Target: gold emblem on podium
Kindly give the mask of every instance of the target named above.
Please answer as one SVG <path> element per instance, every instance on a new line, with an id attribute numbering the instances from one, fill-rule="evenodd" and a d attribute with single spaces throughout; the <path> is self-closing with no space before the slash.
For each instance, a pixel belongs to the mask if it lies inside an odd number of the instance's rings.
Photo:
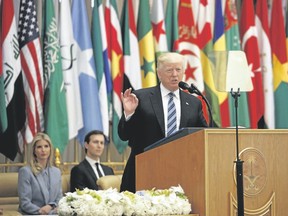
<path id="1" fill-rule="evenodd" d="M 260 193 L 264 188 L 266 184 L 267 178 L 267 171 L 265 159 L 263 155 L 258 149 L 254 148 L 247 148 L 240 152 L 240 157 L 243 162 L 244 160 L 243 167 L 243 187 L 244 195 L 249 197 L 250 196 L 254 196 Z M 234 174 L 234 179 L 236 183 L 236 177 Z M 235 171 L 235 167 L 234 165 L 234 169 Z"/>

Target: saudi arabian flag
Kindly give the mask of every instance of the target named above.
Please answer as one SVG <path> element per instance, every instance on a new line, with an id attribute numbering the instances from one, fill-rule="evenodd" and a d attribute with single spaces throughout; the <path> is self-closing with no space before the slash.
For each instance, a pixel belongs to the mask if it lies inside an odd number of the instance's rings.
<path id="1" fill-rule="evenodd" d="M 141 77 L 142 75 L 142 85 L 144 88 L 149 87 L 155 86 L 157 84 L 157 80 L 155 66 L 155 54 L 153 44 L 153 37 L 151 23 L 149 16 L 150 12 L 149 1 L 145 0 L 140 0 L 138 16 L 137 30 L 138 36 L 138 40 L 140 51 Z"/>
<path id="2" fill-rule="evenodd" d="M 62 153 L 68 143 L 68 122 L 66 106 L 66 102 L 65 93 L 62 70 L 60 51 L 57 29 L 56 18 L 55 20 L 53 1 L 45 1 L 45 9 L 46 7 L 44 18 L 44 40 L 43 49 L 44 53 L 43 57 L 44 69 L 45 95 L 45 132 L 49 135 L 54 146 L 56 149 L 57 147 Z"/>

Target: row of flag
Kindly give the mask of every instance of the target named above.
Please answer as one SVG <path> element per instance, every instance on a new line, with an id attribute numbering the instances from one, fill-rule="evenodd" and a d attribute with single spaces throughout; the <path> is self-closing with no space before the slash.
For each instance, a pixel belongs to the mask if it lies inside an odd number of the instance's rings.
<path id="1" fill-rule="evenodd" d="M 254 5 L 252 0 L 242 0 L 241 11 L 237 11 L 235 0 L 226 0 L 224 5 L 222 0 L 170 0 L 166 1 L 160 0 L 124 0 L 121 17 L 118 12 L 117 0 L 93 0 L 91 5 L 86 5 L 86 1 L 79 0 L 43 1 L 42 28 L 39 29 L 35 0 L 20 0 L 19 11 L 14 10 L 13 0 L 1 0 L 0 69 L 0 152 L 13 161 L 18 151 L 23 149 L 23 145 L 31 142 L 37 131 L 44 131 L 50 136 L 55 147 L 63 152 L 70 139 L 76 138 L 82 143 L 87 132 L 94 129 L 103 130 L 105 135 L 111 138 L 120 154 L 127 148 L 127 142 L 121 141 L 116 130 L 122 113 L 120 94 L 126 88 L 140 89 L 157 85 L 156 60 L 160 53 L 170 51 L 179 52 L 187 57 L 187 66 L 184 81 L 195 84 L 207 97 L 211 105 L 214 125 L 218 127 L 235 126 L 234 99 L 228 93 L 218 92 L 215 87 L 208 57 L 209 52 L 217 51 L 242 50 L 246 53 L 254 88 L 252 92 L 242 93 L 239 99 L 239 125 L 249 128 L 263 127 L 268 128 L 288 128 L 288 88 L 286 36 L 282 0 L 274 0 L 269 14 L 267 1 L 259 0 Z M 91 24 L 87 12 L 92 4 Z M 111 137 L 109 131 L 110 121 L 112 125 Z"/>

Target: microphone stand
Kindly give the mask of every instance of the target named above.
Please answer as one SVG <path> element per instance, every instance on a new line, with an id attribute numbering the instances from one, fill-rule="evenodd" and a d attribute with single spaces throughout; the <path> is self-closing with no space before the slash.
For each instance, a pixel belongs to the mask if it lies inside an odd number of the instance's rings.
<path id="1" fill-rule="evenodd" d="M 212 116 L 211 107 L 208 100 L 207 99 L 192 83 L 191 85 L 191 90 L 192 88 L 191 92 L 188 88 L 188 91 L 192 94 L 194 93 L 200 96 L 201 96 L 201 97 L 205 102 L 207 106 L 209 115 L 209 127 L 213 127 L 213 120 Z"/>
<path id="2" fill-rule="evenodd" d="M 234 99 L 235 103 L 235 108 L 236 126 L 236 161 L 233 162 L 236 164 L 236 168 L 237 192 L 237 200 L 238 216 L 244 216 L 244 206 L 243 187 L 243 161 L 239 158 L 239 154 L 238 135 L 238 97 L 240 97 L 240 89 L 239 87 L 237 92 L 233 92 L 233 88 L 231 88 L 231 94 Z"/>

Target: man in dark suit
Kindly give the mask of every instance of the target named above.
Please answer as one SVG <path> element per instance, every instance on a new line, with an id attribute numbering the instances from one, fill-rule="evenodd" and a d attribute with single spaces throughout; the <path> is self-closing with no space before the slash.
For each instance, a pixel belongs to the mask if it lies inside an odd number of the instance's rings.
<path id="1" fill-rule="evenodd" d="M 207 123 L 203 115 L 201 100 L 189 94 L 179 90 L 178 84 L 183 78 L 186 64 L 185 57 L 177 53 L 164 53 L 158 57 L 157 68 L 157 73 L 160 83 L 158 86 L 144 89 L 137 90 L 132 93 L 131 88 L 126 90 L 121 96 L 124 112 L 118 126 L 118 131 L 119 135 L 122 140 L 128 140 L 131 148 L 131 152 L 123 174 L 121 186 L 121 191 L 127 190 L 135 193 L 135 156 L 143 152 L 144 148 L 165 137 L 171 133 L 169 124 L 170 112 L 169 104 L 172 100 L 174 103 L 174 112 L 176 124 L 172 133 L 183 127 L 207 127 Z"/>
<path id="2" fill-rule="evenodd" d="M 103 152 L 104 148 L 105 140 L 105 136 L 102 131 L 95 130 L 88 133 L 85 137 L 85 144 L 84 142 L 86 156 L 84 160 L 76 166 L 72 168 L 71 172 L 70 181 L 70 190 L 72 193 L 76 189 L 83 189 L 86 187 L 94 190 L 98 190 L 98 187 L 96 183 L 97 179 L 103 176 L 108 175 L 114 175 L 113 169 L 100 163 L 100 158 Z"/>

